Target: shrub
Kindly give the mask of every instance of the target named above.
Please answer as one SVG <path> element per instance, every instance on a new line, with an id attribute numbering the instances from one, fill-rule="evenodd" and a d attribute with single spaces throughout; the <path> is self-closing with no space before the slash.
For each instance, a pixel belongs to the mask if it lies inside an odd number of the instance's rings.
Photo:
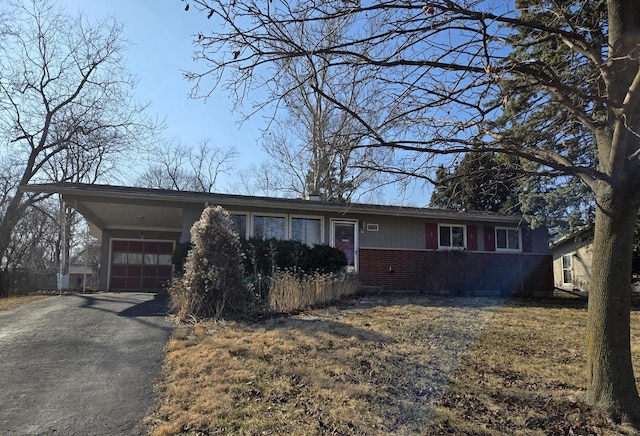
<path id="1" fill-rule="evenodd" d="M 174 266 L 174 271 L 176 276 L 181 277 L 184 273 L 187 256 L 193 245 L 191 241 L 187 241 L 178 243 L 172 255 L 172 263 Z"/>
<path id="2" fill-rule="evenodd" d="M 318 272 L 325 273 L 340 272 L 347 264 L 347 257 L 341 250 L 325 245 L 316 245 L 310 247 L 300 241 L 269 239 L 265 240 L 254 238 L 241 242 L 244 257 L 245 270 L 255 276 L 272 276 L 275 270 L 292 270 L 297 272 L 306 273 Z"/>
<path id="3" fill-rule="evenodd" d="M 200 220 L 195 223 L 191 230 L 192 247 L 187 256 L 183 275 L 168 289 L 179 316 L 184 317 L 192 316 L 196 318 L 218 316 L 228 313 L 245 311 L 252 302 L 252 295 L 245 286 L 238 235 L 233 232 L 228 214 L 222 207 L 207 207 L 203 212 Z"/>
<path id="4" fill-rule="evenodd" d="M 308 272 L 315 271 L 322 273 L 337 273 L 343 270 L 347 265 L 347 257 L 343 251 L 324 244 L 318 244 L 313 246 L 308 255 L 307 266 L 305 270 Z"/>

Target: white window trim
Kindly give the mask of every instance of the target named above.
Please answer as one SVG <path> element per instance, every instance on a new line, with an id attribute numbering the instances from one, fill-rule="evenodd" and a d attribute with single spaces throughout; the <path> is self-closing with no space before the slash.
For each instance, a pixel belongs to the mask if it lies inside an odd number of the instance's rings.
<path id="1" fill-rule="evenodd" d="M 284 225 L 284 236 L 283 240 L 292 240 L 292 225 L 291 223 L 293 219 L 306 219 L 319 220 L 320 222 L 321 239 L 320 244 L 326 243 L 325 219 L 323 216 L 315 215 L 293 214 L 272 213 L 266 212 L 254 212 L 231 210 L 233 211 L 228 211 L 229 215 L 240 215 L 245 216 L 247 225 L 246 234 L 247 239 L 254 237 L 254 223 L 255 217 L 268 217 L 283 218 L 285 222 Z"/>
<path id="2" fill-rule="evenodd" d="M 252 231 L 251 213 L 250 212 L 242 211 L 228 211 L 229 216 L 234 215 L 245 216 L 247 229 L 246 227 L 245 232 L 245 238 L 247 239 L 251 237 L 250 235 L 250 231 Z"/>
<path id="3" fill-rule="evenodd" d="M 573 283 L 574 278 L 573 271 L 573 256 L 570 254 L 565 254 L 560 257 L 561 266 L 562 278 L 562 284 L 565 285 L 572 285 Z M 564 276 L 565 271 L 569 271 L 570 272 L 571 280 L 570 282 L 565 282 L 565 274 Z M 566 256 L 569 260 L 569 267 L 567 268 L 564 267 L 564 259 Z"/>
<path id="4" fill-rule="evenodd" d="M 250 221 L 251 225 L 249 231 L 248 229 L 247 234 L 251 236 L 248 237 L 255 237 L 254 232 L 254 221 L 256 217 L 269 217 L 284 218 L 284 239 L 285 241 L 289 234 L 289 223 L 288 214 L 268 213 L 256 212 L 250 214 Z"/>
<path id="5" fill-rule="evenodd" d="M 495 241 L 495 245 L 496 251 L 507 252 L 522 252 L 522 232 L 520 228 L 516 227 L 495 227 L 494 235 Z M 518 237 L 518 248 L 502 248 L 498 247 L 498 239 L 497 234 L 498 230 L 516 230 Z M 508 236 L 507 239 L 508 242 Z"/>
<path id="6" fill-rule="evenodd" d="M 288 239 L 293 241 L 292 232 L 293 227 L 292 222 L 293 219 L 299 219 L 320 220 L 320 240 L 319 244 L 324 244 L 326 240 L 325 237 L 325 230 L 324 217 L 320 216 L 304 215 L 294 214 L 288 215 L 288 228 L 289 226 Z"/>
<path id="7" fill-rule="evenodd" d="M 438 247 L 439 250 L 467 250 L 467 227 L 465 224 L 449 223 L 438 223 L 437 235 Z M 461 227 L 463 230 L 463 247 L 445 246 L 441 245 L 440 235 L 440 231 L 441 227 L 450 227 L 448 228 L 457 227 Z M 452 241 L 452 235 L 450 229 L 450 236 Z"/>

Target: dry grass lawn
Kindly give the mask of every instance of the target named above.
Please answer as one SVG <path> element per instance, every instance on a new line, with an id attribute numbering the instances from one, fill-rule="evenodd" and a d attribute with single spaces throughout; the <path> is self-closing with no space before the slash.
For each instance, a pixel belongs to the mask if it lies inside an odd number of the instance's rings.
<path id="1" fill-rule="evenodd" d="M 4 311 L 12 309 L 24 304 L 41 299 L 48 298 L 48 296 L 44 295 L 28 295 L 24 296 L 18 296 L 12 297 L 0 298 L 0 311 Z"/>
<path id="2" fill-rule="evenodd" d="M 152 415 L 144 419 L 154 435 L 268 434 L 311 435 L 383 435 L 446 434 L 467 435 L 620 434 L 630 431 L 605 420 L 581 401 L 586 381 L 584 336 L 586 320 L 586 304 L 574 300 L 530 301 L 466 298 L 442 298 L 415 296 L 396 296 L 387 298 L 369 298 L 300 314 L 255 322 L 211 322 L 179 326 L 169 344 L 164 377 L 158 387 L 159 400 Z M 640 364 L 640 313 L 632 313 L 634 360 Z"/>

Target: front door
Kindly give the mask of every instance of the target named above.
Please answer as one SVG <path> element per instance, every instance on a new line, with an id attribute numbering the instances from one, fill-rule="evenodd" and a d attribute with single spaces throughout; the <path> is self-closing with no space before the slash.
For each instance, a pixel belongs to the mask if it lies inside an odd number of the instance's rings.
<path id="1" fill-rule="evenodd" d="M 331 234 L 332 232 L 332 246 L 339 249 L 344 252 L 347 258 L 348 265 L 348 269 L 352 271 L 357 271 L 358 267 L 357 228 L 357 221 L 332 221 Z"/>

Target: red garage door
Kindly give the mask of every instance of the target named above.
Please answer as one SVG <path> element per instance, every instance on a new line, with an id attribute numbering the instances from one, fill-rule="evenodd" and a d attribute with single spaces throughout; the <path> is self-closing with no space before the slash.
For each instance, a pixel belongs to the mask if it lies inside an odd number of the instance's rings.
<path id="1" fill-rule="evenodd" d="M 143 241 L 113 240 L 112 246 L 110 289 L 115 290 L 159 290 L 167 287 L 171 279 L 172 269 L 171 258 L 175 244 L 171 241 Z"/>

